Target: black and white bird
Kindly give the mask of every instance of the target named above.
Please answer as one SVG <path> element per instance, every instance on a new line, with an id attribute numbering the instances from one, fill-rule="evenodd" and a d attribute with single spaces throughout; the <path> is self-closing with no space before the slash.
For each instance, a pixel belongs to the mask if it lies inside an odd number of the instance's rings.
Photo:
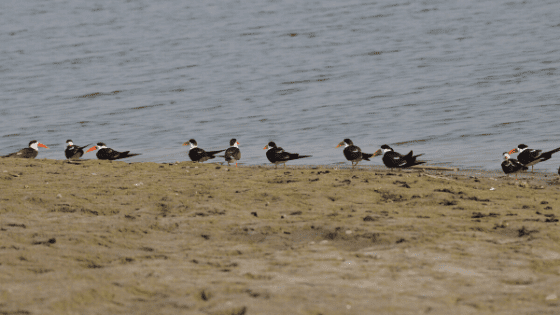
<path id="1" fill-rule="evenodd" d="M 190 139 L 190 140 L 182 144 L 185 146 L 189 145 L 191 146 L 190 150 L 188 154 L 190 158 L 193 162 L 199 162 L 201 163 L 210 159 L 217 157 L 215 155 L 226 150 L 211 151 L 208 151 L 208 152 L 200 148 L 198 148 L 197 143 L 194 139 Z"/>
<path id="2" fill-rule="evenodd" d="M 225 152 L 225 160 L 228 164 L 229 167 L 230 163 L 235 163 L 235 164 L 237 168 L 237 161 L 241 159 L 241 153 L 238 147 L 239 143 L 236 139 L 231 139 L 230 142 L 230 146 Z"/>
<path id="3" fill-rule="evenodd" d="M 96 144 L 98 145 L 92 147 L 86 151 L 86 153 L 97 150 L 99 150 L 96 154 L 97 158 L 101 160 L 114 160 L 126 158 L 136 156 L 141 154 L 136 154 L 128 153 L 131 151 L 119 152 L 107 147 L 105 143 L 100 142 Z"/>
<path id="4" fill-rule="evenodd" d="M 26 158 L 33 159 L 37 157 L 38 153 L 38 147 L 49 149 L 47 146 L 35 140 L 33 140 L 29 142 L 28 148 L 21 149 L 20 151 L 3 156 L 3 157 L 12 158 Z"/>
<path id="5" fill-rule="evenodd" d="M 352 163 L 352 168 L 354 168 L 359 162 L 363 160 L 370 161 L 369 158 L 374 156 L 381 155 L 382 153 L 381 149 L 377 150 L 375 153 L 371 154 L 361 152 L 361 150 L 358 146 L 354 145 L 350 139 L 345 139 L 338 144 L 336 148 L 344 146 L 343 153 L 346 159 Z"/>
<path id="6" fill-rule="evenodd" d="M 84 152 L 83 149 L 87 147 L 92 144 L 89 144 L 85 146 L 78 146 L 74 145 L 72 140 L 70 139 L 66 141 L 67 147 L 65 151 L 65 155 L 68 160 L 76 160 L 83 156 Z"/>
<path id="7" fill-rule="evenodd" d="M 422 164 L 427 162 L 423 161 L 417 161 L 416 158 L 424 154 L 414 155 L 412 149 L 407 155 L 403 155 L 396 152 L 389 146 L 385 144 L 381 146 L 381 149 L 384 153 L 382 160 L 386 167 L 391 168 L 407 168 L 412 166 Z"/>
<path id="8" fill-rule="evenodd" d="M 301 155 L 294 153 L 285 152 L 283 148 L 279 147 L 273 142 L 269 142 L 263 149 L 267 150 L 266 155 L 268 159 L 271 163 L 275 164 L 275 168 L 277 168 L 278 164 L 284 164 L 284 169 L 286 166 L 285 162 L 292 160 L 304 158 L 311 157 L 311 155 Z"/>
<path id="9" fill-rule="evenodd" d="M 560 151 L 560 148 L 555 149 L 547 152 L 542 153 L 542 150 L 529 149 L 527 145 L 523 144 L 519 144 L 518 147 L 509 151 L 508 154 L 519 153 L 517 160 L 522 164 L 526 166 L 531 166 L 532 171 L 533 173 L 533 166 L 538 163 L 545 161 L 551 158 L 554 153 Z"/>
<path id="10" fill-rule="evenodd" d="M 517 174 L 528 170 L 528 167 L 522 164 L 516 159 L 510 159 L 510 156 L 507 151 L 503 153 L 504 160 L 501 164 L 502 169 L 509 177 L 509 174 L 515 174 L 517 180 Z"/>

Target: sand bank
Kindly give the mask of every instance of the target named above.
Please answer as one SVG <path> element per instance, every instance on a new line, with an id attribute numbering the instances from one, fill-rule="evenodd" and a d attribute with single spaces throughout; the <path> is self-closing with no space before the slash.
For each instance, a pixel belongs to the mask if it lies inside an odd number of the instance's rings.
<path id="1" fill-rule="evenodd" d="M 276 170 L 268 167 L 233 167 L 185 162 L 174 164 L 134 163 L 88 160 L 74 166 L 63 161 L 0 159 L 0 314 L 388 314 L 494 314 L 557 313 L 560 306 L 560 243 L 558 187 L 556 177 L 544 174 L 516 181 L 498 173 L 474 171 L 395 172 L 380 168 L 350 170 L 339 167 L 301 167 Z"/>

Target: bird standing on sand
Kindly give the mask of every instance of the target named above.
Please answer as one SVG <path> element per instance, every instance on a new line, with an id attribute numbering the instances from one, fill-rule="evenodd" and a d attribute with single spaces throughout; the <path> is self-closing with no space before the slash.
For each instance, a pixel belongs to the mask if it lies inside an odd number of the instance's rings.
<path id="1" fill-rule="evenodd" d="M 363 160 L 370 161 L 369 158 L 375 156 L 380 155 L 383 153 L 379 148 L 374 154 L 363 153 L 359 147 L 354 145 L 350 139 L 345 139 L 338 144 L 336 148 L 340 147 L 344 145 L 345 147 L 343 153 L 347 160 L 352 162 L 352 168 L 354 168 L 359 162 Z"/>
<path id="2" fill-rule="evenodd" d="M 528 170 L 528 167 L 522 164 L 516 159 L 510 159 L 510 154 L 509 156 L 508 152 L 503 152 L 504 160 L 501 164 L 502 170 L 503 170 L 505 174 L 515 174 L 517 180 L 517 174 L 524 171 Z"/>
<path id="3" fill-rule="evenodd" d="M 68 160 L 76 160 L 83 156 L 84 152 L 85 151 L 82 150 L 92 144 L 90 144 L 81 147 L 79 146 L 74 145 L 72 140 L 70 139 L 66 141 L 67 145 L 67 147 L 65 151 L 65 155 Z"/>
<path id="4" fill-rule="evenodd" d="M 107 147 L 105 143 L 100 142 L 95 146 L 94 146 L 86 151 L 86 153 L 96 150 L 100 150 L 96 153 L 97 158 L 101 160 L 114 160 L 126 158 L 136 156 L 141 154 L 134 154 L 128 153 L 131 151 L 119 152 Z"/>
<path id="5" fill-rule="evenodd" d="M 182 144 L 185 146 L 189 145 L 191 146 L 190 150 L 188 154 L 190 158 L 193 162 L 199 162 L 201 163 L 210 159 L 211 159 L 215 158 L 217 153 L 225 151 L 225 148 L 224 150 L 212 151 L 208 151 L 208 152 L 202 149 L 197 147 L 197 143 L 194 139 L 190 139 L 190 140 Z"/>
<path id="6" fill-rule="evenodd" d="M 38 147 L 49 149 L 46 145 L 40 143 L 36 140 L 33 140 L 29 142 L 28 148 L 21 149 L 20 151 L 3 156 L 3 157 L 14 158 L 25 158 L 34 159 L 38 154 Z"/>
<path id="7" fill-rule="evenodd" d="M 241 153 L 238 147 L 239 143 L 236 139 L 231 139 L 230 142 L 230 146 L 225 152 L 225 160 L 228 164 L 229 167 L 230 163 L 235 163 L 235 164 L 237 168 L 237 161 L 241 159 Z"/>
<path id="8" fill-rule="evenodd" d="M 519 153 L 517 160 L 522 164 L 526 166 L 531 166 L 532 171 L 533 173 L 533 166 L 538 163 L 545 161 L 551 158 L 554 153 L 560 151 L 560 148 L 555 149 L 541 154 L 542 150 L 529 149 L 527 145 L 523 144 L 519 144 L 518 147 L 509 151 L 508 154 Z"/>
<path id="9" fill-rule="evenodd" d="M 301 155 L 294 153 L 285 152 L 283 148 L 279 147 L 278 148 L 274 142 L 269 142 L 263 149 L 267 150 L 266 155 L 268 159 L 271 163 L 275 164 L 275 168 L 277 168 L 278 164 L 284 164 L 284 169 L 286 166 L 286 161 L 293 160 L 303 158 L 311 157 L 311 155 Z"/>
<path id="10" fill-rule="evenodd" d="M 381 146 L 381 149 L 384 153 L 382 160 L 386 167 L 391 168 L 407 168 L 412 166 L 422 164 L 427 162 L 424 161 L 416 161 L 416 158 L 424 154 L 414 155 L 412 150 L 406 155 L 402 155 L 396 152 L 389 146 L 385 144 Z"/>

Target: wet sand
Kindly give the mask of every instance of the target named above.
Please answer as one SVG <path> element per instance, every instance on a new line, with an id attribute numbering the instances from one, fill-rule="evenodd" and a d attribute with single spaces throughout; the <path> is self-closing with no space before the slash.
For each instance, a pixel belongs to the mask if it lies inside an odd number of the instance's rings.
<path id="1" fill-rule="evenodd" d="M 557 314 L 560 307 L 560 245 L 558 181 L 552 174 L 514 180 L 500 174 L 478 171 L 441 172 L 395 171 L 370 168 L 351 170 L 331 167 L 274 169 L 269 167 L 234 167 L 186 162 L 172 164 L 134 163 L 87 160 L 75 165 L 57 160 L 0 159 L 0 314 L 390 314 Z"/>

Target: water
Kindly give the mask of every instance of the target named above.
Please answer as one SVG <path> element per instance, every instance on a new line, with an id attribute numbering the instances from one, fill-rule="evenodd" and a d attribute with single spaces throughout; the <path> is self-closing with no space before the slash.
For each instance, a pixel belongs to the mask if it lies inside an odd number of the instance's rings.
<path id="1" fill-rule="evenodd" d="M 345 138 L 351 138 L 363 151 L 371 153 L 386 143 L 399 152 L 424 153 L 431 164 L 495 170 L 500 168 L 503 153 L 524 142 L 532 148 L 549 149 L 559 147 L 559 98 L 560 34 L 560 2 L 484 1 L 295 1 L 228 1 L 216 2 L 168 0 L 92 1 L 79 0 L 57 1 L 30 0 L 25 2 L 8 0 L 0 3 L 0 155 L 17 151 L 35 139 L 50 146 L 51 150 L 40 149 L 39 158 L 62 159 L 67 138 L 80 145 L 102 141 L 114 149 L 143 154 L 126 161 L 171 162 L 189 160 L 182 143 L 194 137 L 204 150 L 227 148 L 230 138 L 238 138 L 244 164 L 268 164 L 263 147 L 271 140 L 288 151 L 314 155 L 289 164 L 334 164 L 346 161 L 336 145 Z M 555 171 L 560 163 L 560 155 L 536 167 L 542 171 Z M 380 158 L 366 164 L 381 165 Z"/>

